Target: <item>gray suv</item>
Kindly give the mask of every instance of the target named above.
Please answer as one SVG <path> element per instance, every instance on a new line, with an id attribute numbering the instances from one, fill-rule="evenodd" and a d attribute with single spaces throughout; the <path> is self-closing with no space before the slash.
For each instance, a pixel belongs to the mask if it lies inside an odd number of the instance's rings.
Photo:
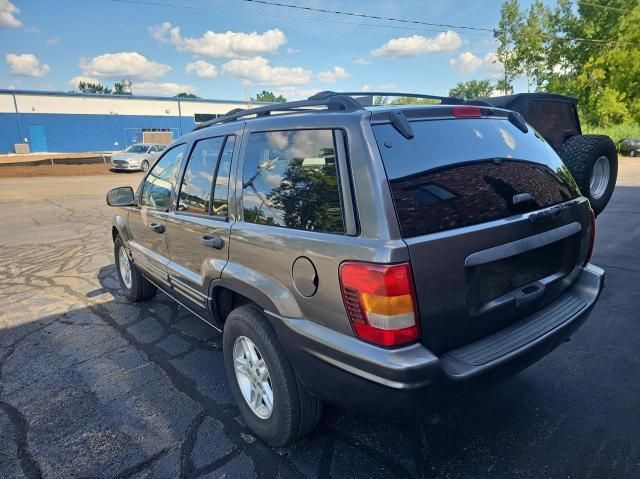
<path id="1" fill-rule="evenodd" d="M 462 100 L 421 95 L 440 104 L 413 106 L 365 106 L 355 93 L 322 92 L 306 100 L 232 112 L 206 123 L 169 145 L 136 190 L 118 187 L 107 194 L 108 205 L 117 206 L 112 232 L 117 270 L 124 293 L 132 301 L 151 299 L 159 288 L 223 334 L 224 358 L 229 385 L 248 426 L 267 443 L 281 447 L 310 432 L 320 421 L 324 401 L 367 413 L 406 416 L 509 376 L 534 363 L 563 342 L 586 320 L 603 287 L 604 271 L 589 263 L 596 231 L 593 212 L 555 151 L 516 113 L 494 107 L 465 104 Z"/>

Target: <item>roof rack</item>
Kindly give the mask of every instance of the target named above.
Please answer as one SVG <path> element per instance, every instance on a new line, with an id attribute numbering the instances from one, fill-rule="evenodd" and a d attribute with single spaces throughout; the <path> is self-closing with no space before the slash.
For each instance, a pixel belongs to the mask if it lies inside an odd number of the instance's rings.
<path id="1" fill-rule="evenodd" d="M 382 96 L 418 98 L 426 99 L 439 100 L 441 104 L 452 105 L 465 103 L 463 99 L 455 97 L 449 97 L 425 94 L 396 92 L 373 92 L 369 91 L 363 92 L 344 92 L 322 91 L 311 96 L 308 100 L 328 99 L 337 96 L 360 97 L 369 97 Z"/>
<path id="2" fill-rule="evenodd" d="M 307 100 L 294 101 L 274 104 L 256 108 L 246 109 L 235 109 L 222 116 L 204 122 L 195 127 L 192 131 L 196 131 L 214 125 L 234 121 L 244 117 L 251 116 L 262 117 L 269 116 L 273 112 L 309 112 L 318 111 L 312 107 L 325 106 L 328 110 L 343 111 L 353 111 L 362 110 L 363 106 L 349 95 L 336 94 L 321 98 L 311 98 Z"/>
<path id="3" fill-rule="evenodd" d="M 306 100 L 287 102 L 268 105 L 256 108 L 244 109 L 236 108 L 224 115 L 201 123 L 191 131 L 196 131 L 217 124 L 226 123 L 250 116 L 261 117 L 269 116 L 273 112 L 308 112 L 319 111 L 313 107 L 324 106 L 330 110 L 347 112 L 361 110 L 366 106 L 353 97 L 367 97 L 382 96 L 405 97 L 439 100 L 442 104 L 449 105 L 462 104 L 465 100 L 458 98 L 423 94 L 392 92 L 343 92 L 323 91 L 313 95 Z"/>

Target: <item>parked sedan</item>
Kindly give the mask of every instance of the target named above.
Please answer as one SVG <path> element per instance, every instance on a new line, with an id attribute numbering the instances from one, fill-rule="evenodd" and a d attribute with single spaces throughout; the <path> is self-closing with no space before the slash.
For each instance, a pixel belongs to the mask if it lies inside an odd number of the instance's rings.
<path id="1" fill-rule="evenodd" d="M 640 156 L 640 139 L 623 139 L 619 145 L 619 151 L 621 155 L 633 157 L 636 156 Z"/>
<path id="2" fill-rule="evenodd" d="M 154 144 L 133 144 L 123 151 L 112 156 L 111 160 L 112 170 L 140 170 L 146 172 L 155 161 L 157 157 L 164 149 L 166 145 Z"/>

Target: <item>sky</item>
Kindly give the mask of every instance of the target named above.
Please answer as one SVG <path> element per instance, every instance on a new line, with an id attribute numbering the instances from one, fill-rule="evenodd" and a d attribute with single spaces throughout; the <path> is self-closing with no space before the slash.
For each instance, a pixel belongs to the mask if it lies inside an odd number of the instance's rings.
<path id="1" fill-rule="evenodd" d="M 98 82 L 110 86 L 124 78 L 132 80 L 134 94 L 172 96 L 181 92 L 193 93 L 203 98 L 245 100 L 263 89 L 282 94 L 288 99 L 305 98 L 320 90 L 363 91 L 389 90 L 443 95 L 458 82 L 474 79 L 498 79 L 501 73 L 501 65 L 495 61 L 495 44 L 491 33 L 458 27 L 495 28 L 499 19 L 501 0 L 344 0 L 264 0 L 310 7 L 450 25 L 446 27 L 378 20 L 302 10 L 239 0 L 0 0 L 0 88 L 65 91 L 74 90 L 80 80 Z M 523 82 L 515 82 L 516 91 L 527 87 Z M 531 0 L 521 0 L 526 7 Z"/>

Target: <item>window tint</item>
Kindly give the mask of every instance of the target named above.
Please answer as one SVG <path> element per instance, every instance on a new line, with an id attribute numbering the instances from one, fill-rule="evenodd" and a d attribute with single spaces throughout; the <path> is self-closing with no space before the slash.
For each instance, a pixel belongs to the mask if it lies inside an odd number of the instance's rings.
<path id="1" fill-rule="evenodd" d="M 534 130 L 524 133 L 507 120 L 497 119 L 469 119 L 457 120 L 431 120 L 410 122 L 415 136 L 408 141 L 390 124 L 373 125 L 373 129 L 389 181 L 396 211 L 403 236 L 411 237 L 490 221 L 553 205 L 576 197 L 578 193 L 570 174 L 552 148 Z M 514 195 L 528 193 L 534 201 L 514 203 Z"/>
<path id="2" fill-rule="evenodd" d="M 575 106 L 570 103 L 565 102 L 536 100 L 529 102 L 528 109 L 527 119 L 534 127 L 554 148 L 559 149 L 568 137 L 577 134 L 577 128 Z"/>
<path id="3" fill-rule="evenodd" d="M 210 210 L 211 196 L 213 179 L 220 150 L 224 141 L 224 137 L 219 137 L 201 140 L 196 143 L 193 149 L 183 176 L 179 195 L 178 210 L 192 213 L 209 214 Z"/>
<path id="4" fill-rule="evenodd" d="M 149 173 L 144 182 L 141 202 L 143 206 L 165 209 L 169 209 L 171 202 L 171 195 L 175 182 L 175 178 L 186 149 L 186 145 L 182 144 L 175 147 L 168 151 L 154 166 Z"/>
<path id="5" fill-rule="evenodd" d="M 332 130 L 300 130 L 298 131 L 281 131 L 252 134 L 249 140 L 245 157 L 243 180 L 243 208 L 245 221 L 306 230 L 340 233 L 344 233 L 344 228 L 338 183 L 333 134 Z"/>
<path id="6" fill-rule="evenodd" d="M 233 151 L 235 143 L 235 136 L 228 136 L 219 163 L 215 182 L 212 211 L 212 214 L 226 216 L 228 213 L 229 180 Z"/>

